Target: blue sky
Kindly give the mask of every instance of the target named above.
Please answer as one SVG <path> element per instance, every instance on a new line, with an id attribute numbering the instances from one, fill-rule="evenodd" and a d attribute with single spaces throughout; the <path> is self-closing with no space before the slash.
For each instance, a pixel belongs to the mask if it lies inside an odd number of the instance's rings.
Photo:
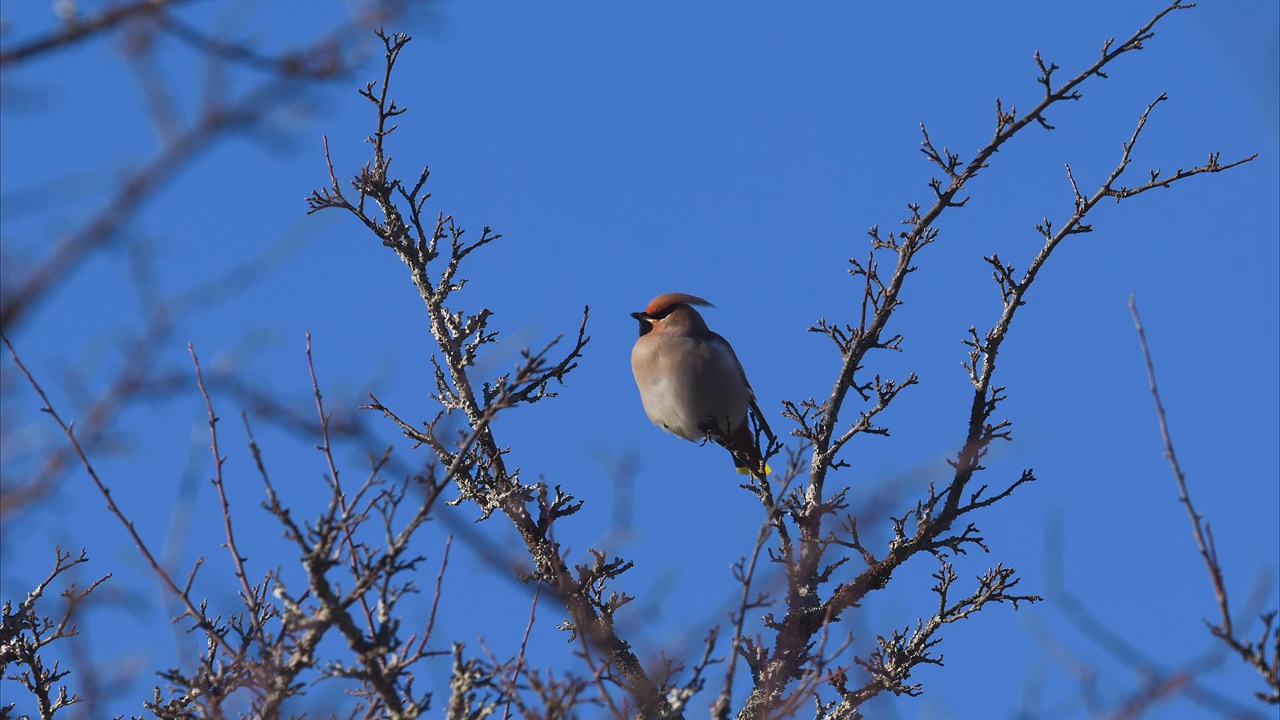
<path id="1" fill-rule="evenodd" d="M 574 331 L 589 304 L 591 346 L 557 399 L 512 412 L 494 427 L 525 476 L 563 485 L 587 505 L 558 532 L 577 560 L 602 545 L 637 562 L 619 585 L 641 599 L 624 615 L 644 656 L 692 651 L 734 596 L 729 566 L 748 550 L 761 517 L 723 452 L 667 437 L 644 417 L 627 362 L 637 328 L 627 315 L 661 292 L 687 291 L 717 303 L 705 318 L 733 344 L 776 431 L 787 432 L 779 403 L 828 393 L 839 362 L 828 341 L 805 330 L 820 317 L 852 322 L 861 296 L 846 259 L 865 256 L 869 226 L 894 227 L 910 202 L 928 202 L 933 169 L 918 151 L 922 121 L 935 141 L 969 158 L 992 134 L 995 97 L 1024 108 L 1039 100 L 1034 51 L 1072 75 L 1092 61 L 1107 36 L 1128 36 L 1163 6 L 1161 2 L 763 5 L 444 3 L 414 19 L 392 92 L 408 110 L 392 140 L 393 166 L 406 176 L 430 164 L 432 204 L 478 234 L 486 224 L 505 236 L 475 259 L 463 304 L 491 307 L 505 343 L 482 370 L 504 372 L 520 349 Z M 1059 562 L 1067 589 L 1110 629 L 1169 668 L 1198 658 L 1214 647 L 1201 621 L 1216 609 L 1165 459 L 1127 299 L 1138 297 L 1175 443 L 1198 506 L 1212 524 L 1236 608 L 1255 610 L 1239 624 L 1277 605 L 1280 413 L 1278 12 L 1273 2 L 1212 3 L 1165 19 L 1150 42 L 1049 115 L 1057 130 L 1027 129 L 970 185 L 970 203 L 943 216 L 940 239 L 922 253 L 891 330 L 904 334 L 903 353 L 871 357 L 867 372 L 920 377 L 883 418 L 893 434 L 851 443 L 839 479 L 862 501 L 899 486 L 896 516 L 945 471 L 967 421 L 966 328 L 993 323 L 1000 298 L 981 257 L 995 252 L 1022 269 L 1040 246 L 1035 222 L 1065 219 L 1072 205 L 1063 163 L 1090 189 L 1114 166 L 1144 107 L 1165 91 L 1134 156 L 1131 185 L 1153 168 L 1193 167 L 1217 150 L 1225 161 L 1259 153 L 1251 164 L 1097 209 L 1091 234 L 1073 236 L 1056 254 L 1015 322 L 998 371 L 1015 440 L 994 452 L 985 478 L 994 488 L 1032 466 L 1040 480 L 976 518 L 993 552 L 957 563 L 963 578 L 999 561 L 1019 569 L 1024 591 L 1050 597 L 1031 609 L 991 608 L 944 633 L 944 667 L 917 671 L 925 696 L 884 701 L 874 716 L 919 718 L 1014 717 L 1037 682 L 1043 717 L 1084 717 L 1086 705 L 1059 656 L 1096 668 L 1103 701 L 1117 701 L 1139 679 L 1071 624 L 1052 594 L 1050 571 Z M 186 317 L 156 363 L 187 371 L 190 341 L 207 367 L 236 368 L 245 381 L 308 408 L 304 334 L 309 331 L 326 402 L 347 413 L 371 391 L 403 416 L 429 417 L 431 335 L 404 266 L 351 219 L 333 212 L 307 217 L 303 197 L 326 181 L 320 137 L 327 133 L 340 178 L 364 164 L 373 115 L 354 90 L 380 73 L 370 63 L 352 80 L 313 94 L 273 120 L 273 132 L 227 139 L 206 152 L 127 225 L 128 237 L 152 244 L 161 291 L 172 295 L 213 280 L 279 242 L 287 259 L 241 293 Z M 156 152 L 158 138 L 116 42 L 98 40 L 4 74 L 0 232 L 7 251 L 34 257 L 91 215 L 125 172 Z M 126 512 L 148 522 L 153 542 L 186 534 L 185 563 L 207 555 L 210 577 L 225 570 L 203 418 L 192 384 L 179 399 L 132 407 L 120 420 L 130 440 L 99 464 Z M 81 395 L 62 379 L 74 368 L 91 389 L 121 361 L 116 345 L 137 330 L 139 306 L 126 253 L 109 247 L 77 270 L 14 337 L 14 345 L 70 418 Z M 156 608 L 162 601 L 121 529 L 78 474 L 58 491 L 59 511 L 16 518 L 3 528 L 4 598 L 19 597 L 46 566 L 54 544 L 89 547 L 89 575 L 116 573 L 108 588 Z M 529 591 L 485 568 L 466 543 L 454 542 L 438 638 L 513 654 L 528 615 Z M 223 445 L 257 572 L 291 562 L 266 514 L 232 399 L 221 399 Z M 864 642 L 930 612 L 933 563 L 919 558 L 845 624 Z M 97 655 L 152 669 L 173 656 L 174 638 L 144 613 L 106 609 L 91 642 Z M 343 3 L 281 3 L 239 22 L 272 48 L 299 43 L 343 15 Z M 314 503 L 325 467 L 312 444 L 261 424 L 258 437 L 300 508 Z M 423 538 L 432 580 L 450 524 L 503 544 L 511 535 L 496 519 L 473 527 L 474 508 L 461 506 Z M 198 105 L 204 71 L 194 55 L 171 47 L 163 66 L 189 114 Z M 22 388 L 6 392 L 5 422 L 40 443 L 55 432 Z M 1203 682 L 1247 707 L 1258 680 L 1230 657 Z M 49 3 L 5 4 L 6 43 L 52 24 Z M 558 663 L 565 650 L 554 610 L 540 609 L 533 662 Z M 1204 710 L 1182 702 L 1160 705 L 1149 718 L 1197 717 Z M 421 462 L 389 423 L 373 423 L 383 442 Z M 634 459 L 634 488 L 619 488 L 607 468 Z M 218 21 L 222 5 L 195 4 L 190 22 Z M 609 530 L 618 502 L 629 508 L 630 532 Z M 354 476 L 367 467 L 353 450 L 344 459 Z M 235 74 L 233 93 L 255 79 Z"/>

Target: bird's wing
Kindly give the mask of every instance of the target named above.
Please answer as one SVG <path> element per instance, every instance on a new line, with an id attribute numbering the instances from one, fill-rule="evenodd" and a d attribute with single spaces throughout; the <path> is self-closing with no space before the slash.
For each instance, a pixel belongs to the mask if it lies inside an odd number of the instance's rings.
<path id="1" fill-rule="evenodd" d="M 711 332 L 710 341 L 725 349 L 737 368 L 740 378 L 748 391 L 749 401 L 749 413 L 753 415 L 760 428 L 771 443 L 775 438 L 759 406 L 754 392 L 746 376 L 745 371 L 731 344 L 717 333 Z"/>

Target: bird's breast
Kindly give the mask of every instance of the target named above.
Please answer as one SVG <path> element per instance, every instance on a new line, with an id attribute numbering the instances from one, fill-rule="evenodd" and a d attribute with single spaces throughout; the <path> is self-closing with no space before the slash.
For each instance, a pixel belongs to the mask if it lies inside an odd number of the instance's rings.
<path id="1" fill-rule="evenodd" d="M 750 394 L 740 367 L 729 349 L 720 343 L 693 337 L 664 337 L 651 334 L 641 338 L 633 348 L 632 366 L 645 410 L 651 421 L 678 436 L 695 441 L 701 441 L 712 425 L 727 433 L 745 421 Z"/>

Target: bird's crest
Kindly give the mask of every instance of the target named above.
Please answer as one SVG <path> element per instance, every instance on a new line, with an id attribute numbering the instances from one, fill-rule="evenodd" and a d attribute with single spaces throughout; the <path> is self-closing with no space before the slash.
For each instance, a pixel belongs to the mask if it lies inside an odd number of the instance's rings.
<path id="1" fill-rule="evenodd" d="M 660 315 L 674 306 L 681 304 L 714 307 L 709 301 L 686 293 L 665 293 L 654 298 L 645 309 L 645 315 L 653 317 Z"/>

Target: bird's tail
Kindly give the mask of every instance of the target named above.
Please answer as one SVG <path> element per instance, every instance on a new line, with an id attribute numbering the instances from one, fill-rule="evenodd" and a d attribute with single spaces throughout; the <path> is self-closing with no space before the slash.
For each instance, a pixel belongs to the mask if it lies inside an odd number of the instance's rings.
<path id="1" fill-rule="evenodd" d="M 743 475 L 751 475 L 760 480 L 764 480 L 772 470 L 765 462 L 762 456 L 757 439 L 751 430 L 749 422 L 743 422 L 729 436 L 723 444 L 730 452 L 733 457 L 738 472 Z"/>

